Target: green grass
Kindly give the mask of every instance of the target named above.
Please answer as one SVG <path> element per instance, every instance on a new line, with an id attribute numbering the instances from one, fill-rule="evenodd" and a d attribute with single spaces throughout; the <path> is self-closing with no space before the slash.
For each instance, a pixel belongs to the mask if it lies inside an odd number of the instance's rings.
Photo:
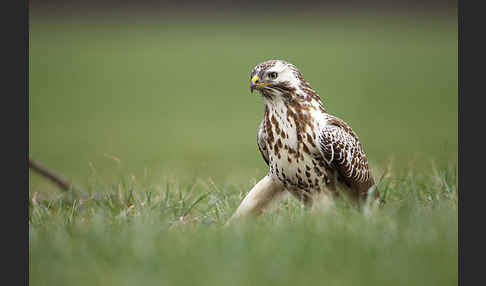
<path id="1" fill-rule="evenodd" d="M 120 185 L 110 186 L 84 197 L 68 194 L 49 200 L 31 199 L 30 212 L 30 280 L 32 285 L 291 285 L 319 284 L 333 285 L 458 285 L 457 261 L 457 174 L 455 168 L 446 168 L 434 176 L 423 176 L 411 173 L 403 178 L 386 177 L 379 186 L 386 193 L 388 204 L 368 217 L 343 203 L 336 202 L 336 207 L 321 213 L 310 213 L 292 198 L 286 198 L 272 211 L 260 218 L 224 227 L 224 223 L 235 209 L 245 191 L 252 184 L 215 186 L 209 182 L 201 181 L 191 185 L 181 185 L 167 181 L 162 184 L 146 184 L 129 176 L 121 179 Z"/>
<path id="2" fill-rule="evenodd" d="M 260 17 L 187 16 L 140 20 L 112 17 L 89 19 L 49 19 L 33 14 L 31 18 L 30 78 L 30 155 L 71 178 L 84 189 L 83 193 L 61 193 L 42 178 L 31 173 L 29 184 L 29 218 L 30 284 L 36 285 L 309 285 L 457 285 L 457 267 L 457 30 L 455 19 L 436 18 L 332 16 L 322 20 L 312 17 L 297 16 L 293 22 L 274 16 L 262 21 Z M 327 109 L 350 124 L 358 134 L 371 163 L 374 175 L 387 202 L 384 208 L 368 217 L 339 201 L 334 209 L 320 214 L 309 213 L 293 198 L 286 198 L 261 218 L 225 228 L 224 224 L 246 193 L 267 172 L 256 146 L 256 130 L 263 113 L 262 100 L 248 91 L 249 73 L 253 65 L 270 58 L 281 58 L 296 64 L 321 96 Z"/>

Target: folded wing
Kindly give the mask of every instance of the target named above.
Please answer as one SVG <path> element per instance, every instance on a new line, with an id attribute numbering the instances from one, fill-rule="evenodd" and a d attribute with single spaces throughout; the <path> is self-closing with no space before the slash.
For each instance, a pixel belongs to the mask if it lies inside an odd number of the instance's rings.
<path id="1" fill-rule="evenodd" d="M 321 154 L 328 165 L 337 171 L 339 176 L 339 180 L 349 187 L 361 193 L 367 193 L 370 187 L 374 185 L 374 181 L 369 168 L 367 159 L 357 136 L 345 122 L 338 118 L 333 116 L 329 116 L 328 123 L 321 131 L 319 137 L 319 145 Z"/>

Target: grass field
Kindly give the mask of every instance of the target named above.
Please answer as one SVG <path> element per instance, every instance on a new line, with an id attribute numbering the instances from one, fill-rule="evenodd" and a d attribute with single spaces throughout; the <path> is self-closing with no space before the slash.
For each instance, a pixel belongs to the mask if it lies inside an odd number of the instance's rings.
<path id="1" fill-rule="evenodd" d="M 263 21 L 255 14 L 251 18 L 214 16 L 204 18 L 170 17 L 161 19 L 112 17 L 86 19 L 48 18 L 33 14 L 31 18 L 30 58 L 30 155 L 74 180 L 85 193 L 62 193 L 35 173 L 29 176 L 29 209 L 30 285 L 346 285 L 457 285 L 457 31 L 455 19 L 376 16 L 372 18 L 334 15 L 322 20 L 301 15 L 291 22 L 275 17 Z M 255 64 L 271 58 L 280 58 L 296 64 L 323 99 L 326 109 L 348 122 L 359 135 L 387 204 L 383 209 L 368 217 L 338 201 L 335 208 L 323 213 L 309 213 L 293 198 L 285 198 L 269 213 L 257 220 L 224 228 L 224 224 L 246 193 L 267 172 L 256 146 L 256 129 L 263 115 L 263 100 L 248 90 L 249 72 Z"/>

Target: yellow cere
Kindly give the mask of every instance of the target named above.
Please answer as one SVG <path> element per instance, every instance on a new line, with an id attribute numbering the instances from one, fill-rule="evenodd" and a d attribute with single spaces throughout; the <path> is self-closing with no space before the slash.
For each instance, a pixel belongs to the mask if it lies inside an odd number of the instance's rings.
<path id="1" fill-rule="evenodd" d="M 254 83 L 256 83 L 259 79 L 260 78 L 256 75 L 254 76 L 253 77 L 251 81 Z"/>

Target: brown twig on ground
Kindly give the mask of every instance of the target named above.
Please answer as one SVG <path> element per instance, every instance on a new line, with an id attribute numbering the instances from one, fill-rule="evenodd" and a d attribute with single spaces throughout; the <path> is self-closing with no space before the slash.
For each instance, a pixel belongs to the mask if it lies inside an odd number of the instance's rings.
<path id="1" fill-rule="evenodd" d="M 30 168 L 38 173 L 43 176 L 47 178 L 54 183 L 60 187 L 63 191 L 76 190 L 78 189 L 69 181 L 61 175 L 48 168 L 39 162 L 29 157 L 29 168 Z"/>

